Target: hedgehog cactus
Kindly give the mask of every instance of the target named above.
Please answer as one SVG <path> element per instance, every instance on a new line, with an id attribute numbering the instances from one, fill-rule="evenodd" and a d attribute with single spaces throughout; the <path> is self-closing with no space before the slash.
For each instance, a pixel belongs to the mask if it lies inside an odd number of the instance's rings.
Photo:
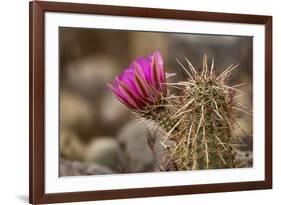
<path id="1" fill-rule="evenodd" d="M 164 170 L 168 170 L 169 164 L 173 164 L 176 170 L 216 169 L 221 168 L 230 168 L 239 167 L 238 163 L 235 159 L 236 151 L 241 141 L 239 137 L 232 135 L 238 112 L 249 113 L 233 99 L 237 97 L 236 93 L 242 92 L 235 86 L 231 86 L 227 85 L 228 78 L 237 65 L 232 65 L 219 75 L 214 72 L 214 59 L 209 68 L 206 54 L 203 58 L 203 63 L 201 71 L 195 69 L 188 59 L 186 59 L 188 67 L 185 67 L 179 60 L 178 62 L 186 73 L 188 77 L 185 81 L 174 83 L 166 83 L 166 74 L 164 70 L 163 60 L 160 52 L 157 51 L 147 57 L 138 59 L 132 63 L 130 67 L 114 80 L 113 84 L 109 86 L 120 101 L 128 107 L 141 118 L 147 121 L 152 121 L 155 127 L 164 133 L 161 145 L 168 150 L 167 156 L 163 156 L 164 166 Z M 176 96 L 169 94 L 169 87 L 176 87 L 179 91 Z M 167 145 L 167 140 L 174 142 L 172 147 Z"/>

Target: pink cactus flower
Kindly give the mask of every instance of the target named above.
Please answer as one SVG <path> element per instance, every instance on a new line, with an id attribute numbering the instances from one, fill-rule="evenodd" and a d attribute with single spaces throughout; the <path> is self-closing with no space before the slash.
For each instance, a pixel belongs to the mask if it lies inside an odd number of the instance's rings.
<path id="1" fill-rule="evenodd" d="M 167 90 L 165 73 L 163 59 L 161 53 L 157 51 L 146 57 L 141 57 L 132 62 L 129 68 L 125 69 L 120 75 L 116 76 L 112 84 L 107 84 L 119 100 L 128 107 L 134 110 L 139 110 L 144 109 L 147 105 L 151 105 L 155 104 L 160 100 L 162 96 L 166 96 Z"/>

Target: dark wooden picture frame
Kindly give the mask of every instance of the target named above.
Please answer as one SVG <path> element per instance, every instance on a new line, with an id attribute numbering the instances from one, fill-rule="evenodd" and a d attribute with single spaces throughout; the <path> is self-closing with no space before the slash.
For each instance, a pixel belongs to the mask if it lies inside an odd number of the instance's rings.
<path id="1" fill-rule="evenodd" d="M 41 203 L 68 202 L 79 201 L 113 199 L 172 195 L 189 194 L 234 191 L 264 189 L 268 189 L 272 188 L 272 16 L 249 15 L 202 12 L 144 8 L 126 7 L 68 3 L 34 1 L 29 4 L 30 14 L 30 35 L 29 33 L 30 51 L 29 57 L 30 65 L 30 100 L 29 111 L 30 118 L 29 161 L 30 159 L 29 172 L 29 197 L 30 203 L 36 204 Z M 94 191 L 45 194 L 44 181 L 44 118 L 45 118 L 44 103 L 45 94 L 44 89 L 44 16 L 45 12 L 59 12 L 121 16 L 152 18 L 173 19 L 191 20 L 217 22 L 238 23 L 257 24 L 265 26 L 265 106 L 265 142 L 264 146 L 265 150 L 265 181 L 260 181 L 225 183 L 198 185 L 192 185 L 144 188 L 111 190 L 101 191 Z"/>

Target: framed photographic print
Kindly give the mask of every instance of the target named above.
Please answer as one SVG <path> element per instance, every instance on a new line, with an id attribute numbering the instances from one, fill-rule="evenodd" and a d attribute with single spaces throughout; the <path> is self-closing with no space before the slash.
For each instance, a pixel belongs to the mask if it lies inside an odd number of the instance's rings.
<path id="1" fill-rule="evenodd" d="M 34 1 L 30 5 L 30 203 L 48 203 L 189 194 L 262 189 L 270 189 L 272 184 L 272 16 L 267 16 L 175 10 Z"/>

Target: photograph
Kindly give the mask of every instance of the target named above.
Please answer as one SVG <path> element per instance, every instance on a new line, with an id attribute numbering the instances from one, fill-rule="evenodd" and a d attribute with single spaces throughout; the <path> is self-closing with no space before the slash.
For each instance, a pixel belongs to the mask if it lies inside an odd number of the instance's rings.
<path id="1" fill-rule="evenodd" d="M 281 156 L 281 137 L 277 137 L 281 110 L 280 86 L 281 62 L 278 51 L 281 40 L 281 13 L 278 1 L 246 0 L 195 1 L 169 0 L 154 1 L 134 0 L 17 0 L 13 1 L 2 1 L 1 60 L 2 65 L 1 94 L 2 139 L 1 156 L 1 192 L 0 205 L 42 204 L 119 205 L 190 205 L 235 205 L 268 203 L 278 201 L 281 191 L 281 164 L 278 155 Z"/>
<path id="2" fill-rule="evenodd" d="M 74 27 L 62 27 L 58 29 L 59 49 L 59 173 L 59 177 L 93 175 L 142 173 L 179 171 L 194 172 L 201 170 L 208 172 L 215 169 L 241 169 L 253 167 L 253 143 L 254 139 L 253 130 L 253 99 L 253 36 L 237 35 L 225 35 L 143 31 Z"/>

